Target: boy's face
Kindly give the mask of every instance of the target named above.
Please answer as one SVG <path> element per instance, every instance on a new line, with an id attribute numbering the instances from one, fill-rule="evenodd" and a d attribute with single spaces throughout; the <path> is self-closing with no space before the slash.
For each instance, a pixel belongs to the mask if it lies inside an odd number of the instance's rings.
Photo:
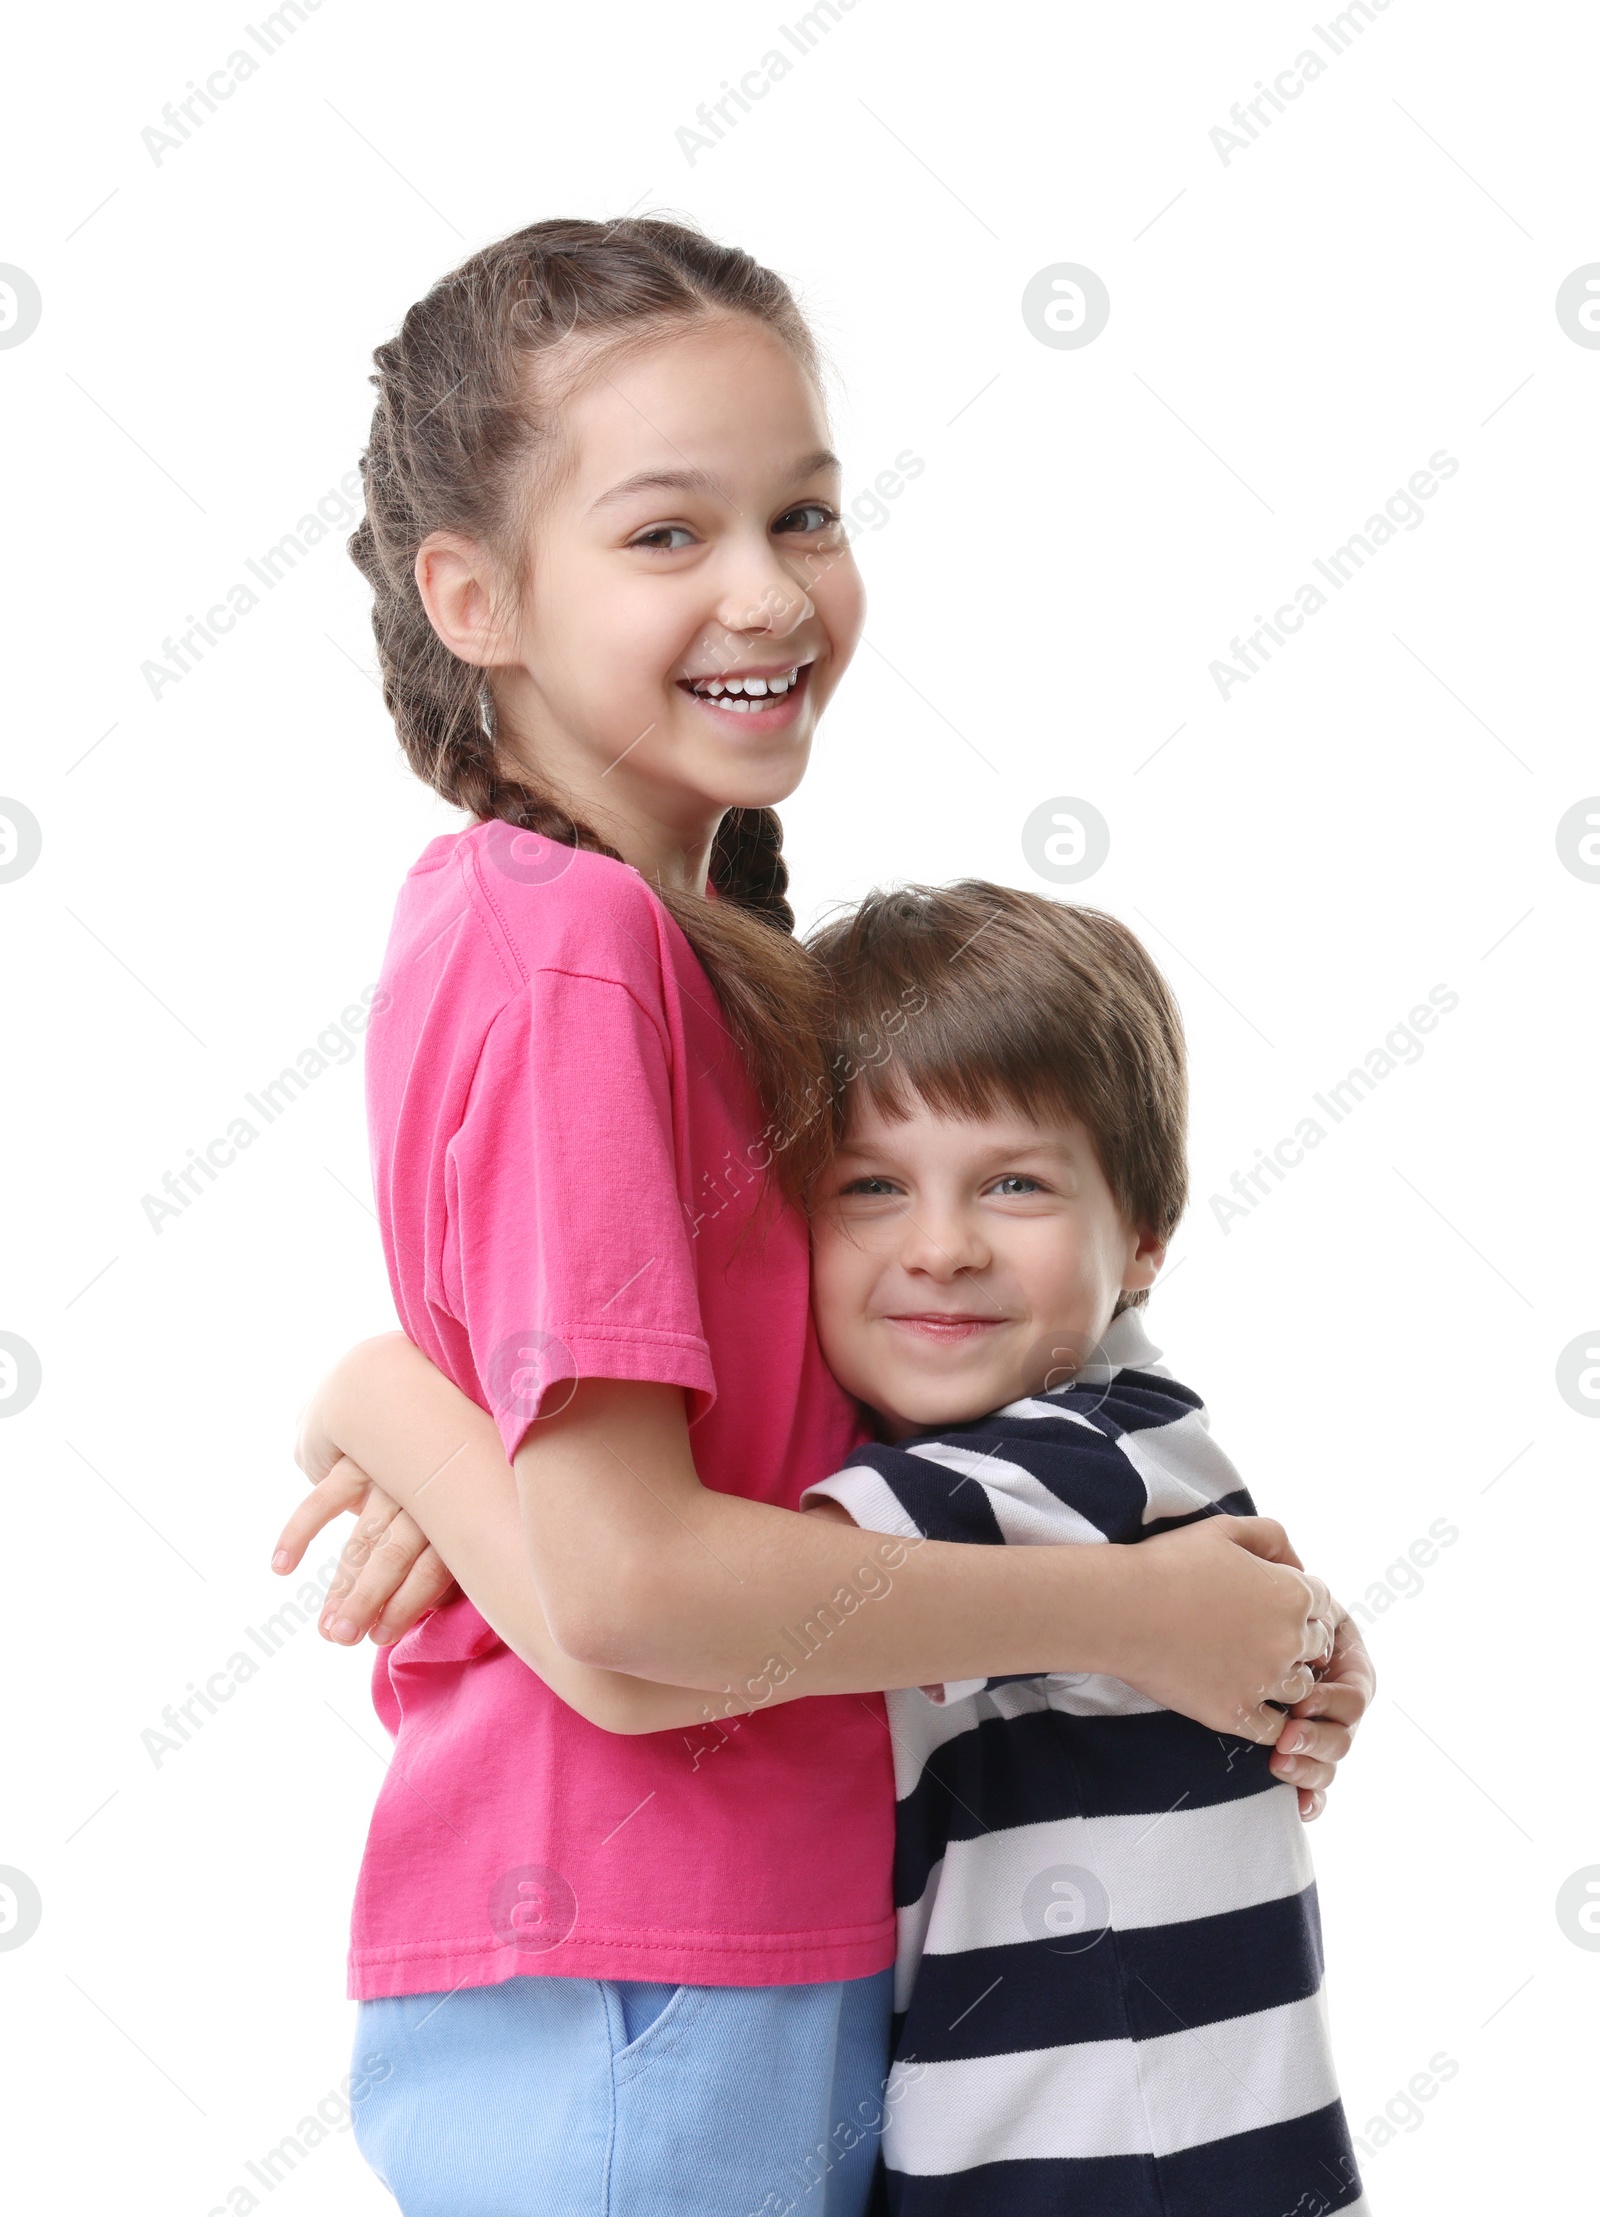
<path id="1" fill-rule="evenodd" d="M 911 1116 L 892 1122 L 863 1095 L 854 1106 L 845 1140 L 821 1191 L 813 1222 L 813 1305 L 822 1351 L 841 1384 L 879 1413 L 889 1438 L 972 1420 L 1023 1396 L 1063 1383 L 1087 1359 L 1107 1329 L 1119 1294 L 1152 1285 L 1166 1245 L 1124 1222 L 1085 1128 L 1074 1119 L 1042 1125 L 1010 1107 L 977 1121 L 936 1113 L 914 1096 Z"/>

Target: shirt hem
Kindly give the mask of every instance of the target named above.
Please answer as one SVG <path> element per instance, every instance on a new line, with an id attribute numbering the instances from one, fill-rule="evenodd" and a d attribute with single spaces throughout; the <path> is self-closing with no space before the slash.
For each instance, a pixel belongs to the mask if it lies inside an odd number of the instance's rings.
<path id="1" fill-rule="evenodd" d="M 892 1916 L 876 1926 L 814 1941 L 778 1936 L 745 1940 L 717 1937 L 686 1939 L 639 1937 L 564 1942 L 546 1950 L 525 1951 L 500 1943 L 444 1941 L 349 1951 L 347 1998 L 360 2001 L 497 1985 L 518 1976 L 548 1976 L 734 1987 L 826 1983 L 872 1976 L 893 1966 L 897 1930 Z"/>

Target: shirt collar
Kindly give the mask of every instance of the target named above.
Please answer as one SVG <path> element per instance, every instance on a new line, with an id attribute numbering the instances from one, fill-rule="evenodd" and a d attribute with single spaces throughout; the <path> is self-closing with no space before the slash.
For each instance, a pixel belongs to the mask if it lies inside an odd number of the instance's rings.
<path id="1" fill-rule="evenodd" d="M 1088 1362 L 1073 1383 L 1105 1382 L 1120 1369 L 1159 1370 L 1162 1351 L 1149 1337 L 1145 1327 L 1142 1306 L 1124 1310 L 1112 1320 L 1100 1344 L 1099 1360 Z"/>

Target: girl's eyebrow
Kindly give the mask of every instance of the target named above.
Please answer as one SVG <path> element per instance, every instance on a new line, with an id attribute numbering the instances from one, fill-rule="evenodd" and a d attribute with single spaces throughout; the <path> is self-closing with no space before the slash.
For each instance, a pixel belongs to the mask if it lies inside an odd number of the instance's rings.
<path id="1" fill-rule="evenodd" d="M 648 490 L 670 490 L 704 493 L 727 498 L 726 490 L 710 472 L 694 468 L 645 470 L 635 473 L 599 496 L 591 505 L 590 514 Z M 838 470 L 843 466 L 830 450 L 819 450 L 801 459 L 791 473 L 791 482 L 801 482 L 828 469 Z"/>

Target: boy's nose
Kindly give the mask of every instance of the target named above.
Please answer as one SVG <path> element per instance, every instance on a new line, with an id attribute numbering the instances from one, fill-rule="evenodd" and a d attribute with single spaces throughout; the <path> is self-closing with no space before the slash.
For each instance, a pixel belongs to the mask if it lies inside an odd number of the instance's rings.
<path id="1" fill-rule="evenodd" d="M 960 1212 L 941 1212 L 913 1207 L 903 1219 L 901 1262 L 905 1269 L 944 1284 L 985 1267 L 990 1259 L 988 1250 L 975 1225 Z"/>

